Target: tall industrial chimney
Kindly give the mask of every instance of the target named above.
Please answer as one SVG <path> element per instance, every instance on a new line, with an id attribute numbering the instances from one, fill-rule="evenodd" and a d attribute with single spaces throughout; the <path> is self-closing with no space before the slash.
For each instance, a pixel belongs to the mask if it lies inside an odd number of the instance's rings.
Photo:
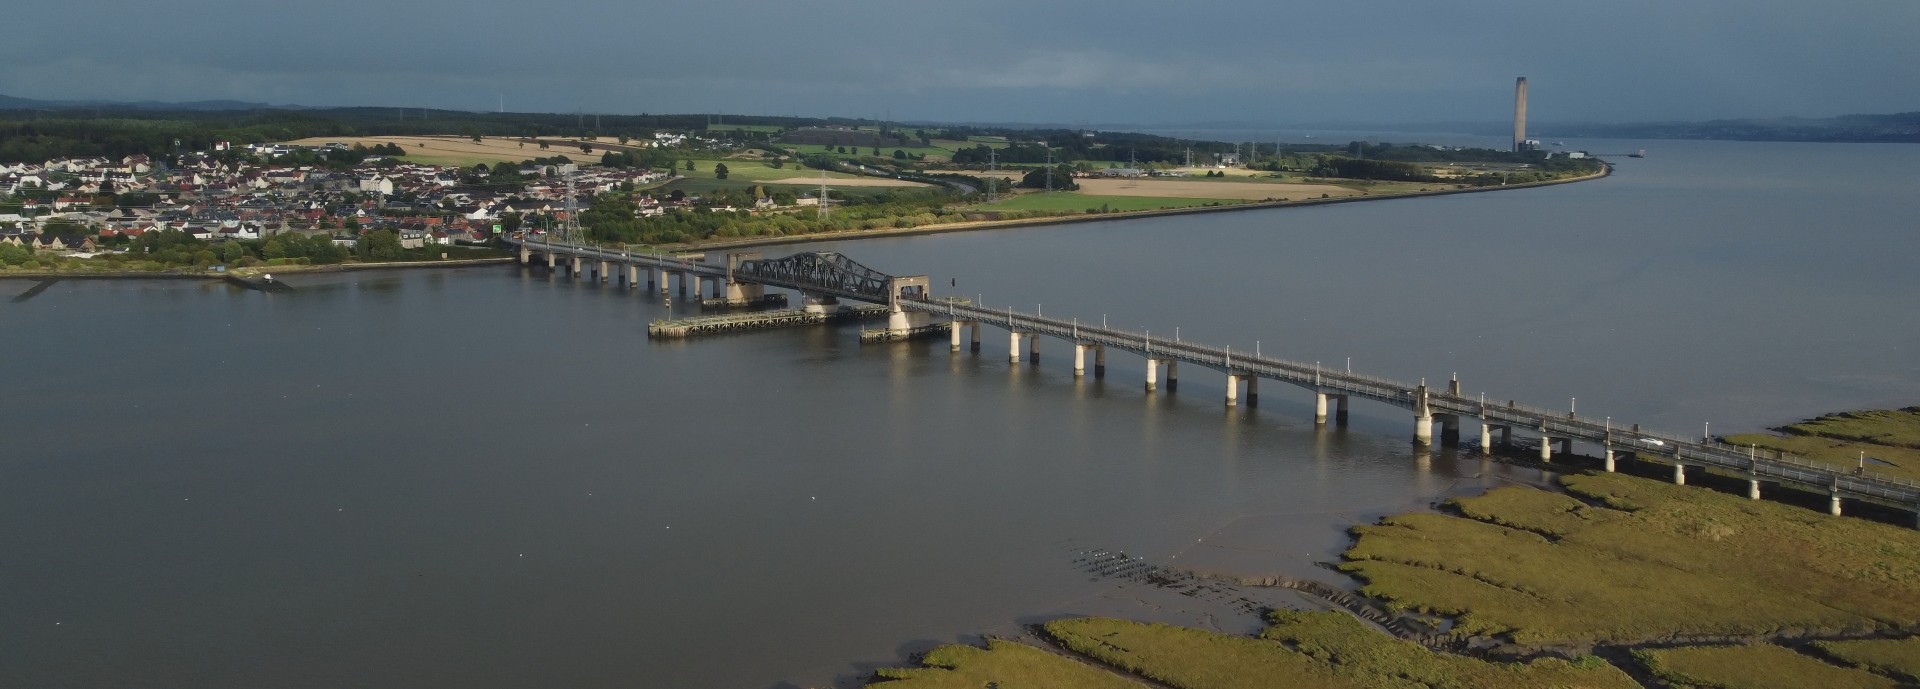
<path id="1" fill-rule="evenodd" d="M 1524 151 L 1527 138 L 1526 129 L 1527 99 L 1527 77 L 1517 77 L 1515 95 L 1514 125 L 1512 143 L 1512 151 L 1519 152 Z"/>

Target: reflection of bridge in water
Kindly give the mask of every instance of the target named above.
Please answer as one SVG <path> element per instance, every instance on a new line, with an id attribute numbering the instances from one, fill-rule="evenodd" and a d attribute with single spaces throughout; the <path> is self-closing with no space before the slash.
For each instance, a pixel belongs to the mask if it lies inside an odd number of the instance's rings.
<path id="1" fill-rule="evenodd" d="M 1539 461 L 1551 462 L 1556 453 L 1572 454 L 1575 442 L 1591 443 L 1601 451 L 1604 469 L 1613 472 L 1619 453 L 1673 466 L 1673 481 L 1684 484 L 1689 468 L 1710 468 L 1748 480 L 1748 496 L 1758 499 L 1763 481 L 1828 493 L 1831 514 L 1840 514 L 1843 497 L 1915 511 L 1920 528 L 1920 483 L 1772 452 L 1764 454 L 1702 438 L 1685 437 L 1511 403 L 1499 404 L 1464 396 L 1456 378 L 1444 390 L 1348 372 L 1233 349 L 1152 336 L 1150 331 L 1131 331 L 973 304 L 967 299 L 933 298 L 926 276 L 893 276 L 868 268 L 838 253 L 808 252 L 768 260 L 756 252 L 728 253 L 724 266 L 689 257 L 616 251 L 587 246 L 515 239 L 523 264 L 540 254 L 551 269 L 570 268 L 576 278 L 591 270 L 603 282 L 618 276 L 630 287 L 639 287 L 642 270 L 648 286 L 667 293 L 670 278 L 677 276 L 683 294 L 701 298 L 705 284 L 720 303 L 749 303 L 764 299 L 766 287 L 795 290 L 803 301 L 802 313 L 824 314 L 836 309 L 839 298 L 885 306 L 886 326 L 875 339 L 902 339 L 946 332 L 952 352 L 966 345 L 978 352 L 985 326 L 1007 331 L 1009 362 L 1038 361 L 1042 338 L 1059 339 L 1072 348 L 1074 375 L 1084 375 L 1091 354 L 1094 376 L 1104 376 L 1108 349 L 1130 353 L 1144 359 L 1144 387 L 1151 392 L 1163 383 L 1170 391 L 1177 386 L 1180 364 L 1216 371 L 1225 377 L 1225 405 L 1239 405 L 1243 388 L 1247 405 L 1257 405 L 1260 380 L 1296 385 L 1315 394 L 1315 422 L 1345 424 L 1350 400 L 1359 398 L 1410 410 L 1414 417 L 1414 442 L 1431 446 L 1436 422 L 1442 445 L 1458 445 L 1463 421 L 1477 421 L 1480 452 L 1491 452 L 1495 432 L 1508 445 L 1517 429 L 1539 437 Z"/>

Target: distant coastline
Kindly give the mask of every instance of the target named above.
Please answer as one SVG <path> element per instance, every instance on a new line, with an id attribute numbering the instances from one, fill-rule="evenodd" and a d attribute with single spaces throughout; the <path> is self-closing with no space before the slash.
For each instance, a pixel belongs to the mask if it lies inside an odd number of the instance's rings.
<path id="1" fill-rule="evenodd" d="M 675 251 L 692 251 L 876 238 L 1029 227 L 1194 214 L 1325 205 L 1503 191 L 1575 183 L 1610 177 L 1613 166 L 1603 161 L 1600 172 L 1583 176 L 1499 186 L 1452 189 L 1291 201 L 1263 201 L 1177 208 L 995 220 L 981 220 L 934 224 L 907 228 L 888 228 L 869 230 L 855 230 L 773 237 L 766 236 L 729 240 L 660 245 L 663 249 Z"/>

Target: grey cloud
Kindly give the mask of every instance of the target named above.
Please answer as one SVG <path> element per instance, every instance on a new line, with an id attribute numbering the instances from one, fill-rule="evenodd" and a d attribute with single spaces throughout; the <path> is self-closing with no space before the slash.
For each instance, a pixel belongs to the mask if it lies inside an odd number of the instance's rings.
<path id="1" fill-rule="evenodd" d="M 53 98 L 240 99 L 327 105 L 398 105 L 485 109 L 504 93 L 510 106 L 528 110 L 701 111 L 867 115 L 945 119 L 1168 122 L 1181 119 L 1301 121 L 1496 120 L 1503 116 L 1512 76 L 1531 77 L 1536 120 L 1687 119 L 1730 116 L 1815 115 L 1920 109 L 1920 51 L 1907 33 L 1920 22 L 1920 3 L 1813 4 L 1773 0 L 1728 5 L 1630 0 L 1602 3 L 1360 1 L 1347 3 L 1199 2 L 759 2 L 739 0 L 675 4 L 564 0 L 535 4 L 486 0 L 456 3 L 358 0 L 297 4 L 186 0 L 165 4 L 83 0 L 9 8 L 10 24 L 46 29 L 18 32 L 0 46 L 0 94 Z"/>

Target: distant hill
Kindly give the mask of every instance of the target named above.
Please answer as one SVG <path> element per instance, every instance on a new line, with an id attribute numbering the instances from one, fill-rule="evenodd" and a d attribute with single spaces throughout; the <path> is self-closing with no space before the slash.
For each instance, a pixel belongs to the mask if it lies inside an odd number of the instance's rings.
<path id="1" fill-rule="evenodd" d="M 222 111 L 276 109 L 309 109 L 304 106 L 284 105 L 228 100 L 212 100 L 181 102 L 141 101 L 134 102 L 118 101 L 70 101 L 29 99 L 0 94 L 0 109 L 19 110 L 57 110 L 97 108 L 178 111 Z"/>

